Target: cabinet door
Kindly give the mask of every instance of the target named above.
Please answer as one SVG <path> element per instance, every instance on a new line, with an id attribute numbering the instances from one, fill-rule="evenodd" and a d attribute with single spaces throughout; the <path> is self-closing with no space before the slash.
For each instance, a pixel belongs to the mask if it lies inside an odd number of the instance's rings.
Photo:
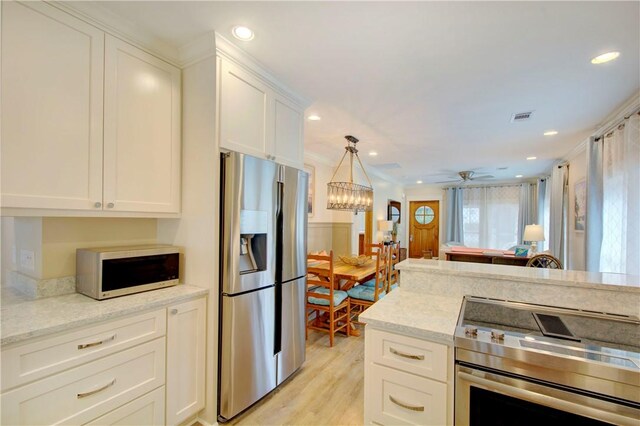
<path id="1" fill-rule="evenodd" d="M 61 209 L 100 209 L 102 200 L 103 72 L 104 38 L 103 32 L 43 2 L 30 2 L 25 5 L 17 2 L 2 2 L 2 53 L 1 80 L 2 136 L 1 161 L 2 207 L 50 208 Z"/>
<path id="2" fill-rule="evenodd" d="M 205 405 L 204 397 L 205 385 L 205 351 L 206 337 L 205 333 L 206 323 L 206 301 L 203 297 L 199 299 L 168 307 L 167 342 L 167 380 L 166 385 L 167 399 L 167 406 L 166 425 L 175 425 L 180 423 L 199 412 Z"/>
<path id="3" fill-rule="evenodd" d="M 297 106 L 280 95 L 275 95 L 274 100 L 275 131 L 274 144 L 274 152 L 277 162 L 299 168 L 303 168 L 303 127 L 302 112 Z"/>
<path id="4" fill-rule="evenodd" d="M 180 201 L 180 156 L 181 152 L 180 141 L 181 78 L 179 69 L 120 40 L 106 35 L 105 51 L 104 203 L 105 210 L 143 212 L 178 212 Z"/>
<path id="5" fill-rule="evenodd" d="M 271 91 L 264 83 L 247 71 L 223 58 L 219 58 L 220 83 L 219 88 L 219 113 L 220 147 L 264 158 L 267 153 L 271 154 L 270 126 L 270 122 L 268 100 Z"/>

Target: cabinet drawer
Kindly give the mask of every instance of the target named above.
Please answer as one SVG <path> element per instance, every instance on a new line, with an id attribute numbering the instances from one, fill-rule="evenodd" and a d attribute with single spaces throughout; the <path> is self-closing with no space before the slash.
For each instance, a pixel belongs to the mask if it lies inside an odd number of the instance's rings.
<path id="1" fill-rule="evenodd" d="M 371 422 L 386 425 L 394 424 L 427 425 L 443 425 L 447 423 L 447 385 L 442 383 L 374 364 L 370 364 L 368 370 L 370 374 L 370 380 L 365 392 L 365 410 Z"/>
<path id="2" fill-rule="evenodd" d="M 165 387 L 163 386 L 136 399 L 88 423 L 89 426 L 107 426 L 115 425 L 142 426 L 165 425 L 164 409 Z"/>
<path id="3" fill-rule="evenodd" d="M 8 425 L 72 424 L 84 423 L 104 414 L 164 384 L 165 364 L 165 338 L 163 337 L 41 380 L 2 394 L 0 398 L 2 408 L 1 423 Z"/>
<path id="4" fill-rule="evenodd" d="M 166 331 L 166 309 L 156 311 L 107 323 L 18 346 L 12 347 L 2 351 L 2 372 L 1 387 L 3 391 L 62 371 L 101 357 L 165 335 Z"/>
<path id="5" fill-rule="evenodd" d="M 447 378 L 447 356 L 449 349 L 446 345 L 394 334 L 373 329 L 366 332 L 366 349 L 369 361 L 401 370 L 414 374 L 446 382 Z"/>

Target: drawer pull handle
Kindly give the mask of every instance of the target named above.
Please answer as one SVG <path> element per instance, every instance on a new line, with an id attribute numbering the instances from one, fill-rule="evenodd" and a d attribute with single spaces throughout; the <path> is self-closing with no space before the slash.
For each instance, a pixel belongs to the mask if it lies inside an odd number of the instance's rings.
<path id="1" fill-rule="evenodd" d="M 419 355 L 409 354 L 398 351 L 392 347 L 389 350 L 391 353 L 402 357 L 417 360 L 424 360 L 424 355 Z"/>
<path id="2" fill-rule="evenodd" d="M 77 399 L 79 399 L 84 398 L 102 391 L 114 385 L 116 381 L 115 377 L 113 380 L 101 387 L 94 390 L 82 393 L 78 393 L 77 395 Z"/>
<path id="3" fill-rule="evenodd" d="M 415 406 L 404 403 L 396 399 L 390 395 L 389 396 L 389 400 L 393 403 L 403 408 L 414 411 L 419 412 L 424 412 L 425 407 L 423 406 Z"/>
<path id="4" fill-rule="evenodd" d="M 100 341 L 85 344 L 81 344 L 77 346 L 78 350 L 80 350 L 92 347 L 101 345 L 107 342 L 114 340 L 117 334 L 113 334 L 113 335 L 107 338 Z"/>

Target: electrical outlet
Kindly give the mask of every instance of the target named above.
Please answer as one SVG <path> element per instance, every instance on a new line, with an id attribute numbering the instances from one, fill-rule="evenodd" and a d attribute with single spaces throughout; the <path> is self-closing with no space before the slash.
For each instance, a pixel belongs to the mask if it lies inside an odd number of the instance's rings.
<path id="1" fill-rule="evenodd" d="M 35 271 L 35 253 L 32 251 L 24 249 L 20 249 L 20 267 L 31 271 Z"/>

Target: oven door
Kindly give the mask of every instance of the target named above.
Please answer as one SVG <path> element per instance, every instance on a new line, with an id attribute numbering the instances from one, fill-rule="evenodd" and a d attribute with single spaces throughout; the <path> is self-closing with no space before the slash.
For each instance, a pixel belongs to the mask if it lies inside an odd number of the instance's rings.
<path id="1" fill-rule="evenodd" d="M 617 424 L 622 425 L 640 425 L 640 410 L 632 407 L 584 393 L 579 393 L 545 384 L 531 382 L 520 378 L 482 370 L 463 365 L 456 364 L 455 402 L 455 425 L 462 425 L 550 425 L 557 424 L 570 425 L 574 424 L 587 425 Z"/>

